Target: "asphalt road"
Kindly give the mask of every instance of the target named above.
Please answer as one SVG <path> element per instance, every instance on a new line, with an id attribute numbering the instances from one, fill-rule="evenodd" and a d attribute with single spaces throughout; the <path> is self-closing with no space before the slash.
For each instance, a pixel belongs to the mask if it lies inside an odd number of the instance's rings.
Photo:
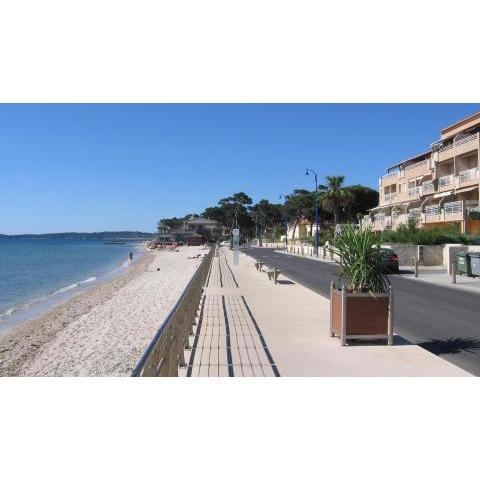
<path id="1" fill-rule="evenodd" d="M 480 376 L 480 294 L 430 284 L 406 278 L 399 275 L 389 275 L 394 291 L 395 332 L 409 341 L 422 347 L 477 376 Z M 284 274 L 292 280 L 328 298 L 331 281 L 336 280 L 337 268 L 334 264 L 283 254 L 267 248 L 245 248 L 244 252 L 253 257 L 260 258 L 267 264 L 280 268 Z"/>

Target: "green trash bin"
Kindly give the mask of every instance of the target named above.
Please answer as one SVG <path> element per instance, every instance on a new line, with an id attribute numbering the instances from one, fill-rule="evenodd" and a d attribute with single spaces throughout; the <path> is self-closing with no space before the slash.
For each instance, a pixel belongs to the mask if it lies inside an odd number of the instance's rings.
<path id="1" fill-rule="evenodd" d="M 457 252 L 455 256 L 457 271 L 460 275 L 465 275 L 470 276 L 472 275 L 471 266 L 471 261 L 470 256 L 468 252 Z"/>
<path id="2" fill-rule="evenodd" d="M 479 277 L 480 277 L 480 252 L 470 252 L 469 255 L 470 259 L 471 271 L 472 276 Z"/>

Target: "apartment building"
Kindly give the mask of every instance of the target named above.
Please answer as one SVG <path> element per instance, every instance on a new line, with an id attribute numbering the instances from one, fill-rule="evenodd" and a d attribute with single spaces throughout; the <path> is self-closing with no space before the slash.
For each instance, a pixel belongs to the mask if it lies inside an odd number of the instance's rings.
<path id="1" fill-rule="evenodd" d="M 432 143 L 429 150 L 390 167 L 385 175 L 379 179 L 379 205 L 370 211 L 369 216 L 364 219 L 363 225 L 371 226 L 374 230 L 394 229 L 414 218 L 420 228 L 427 228 L 456 224 L 462 233 L 480 234 L 480 224 L 479 191 L 480 111 L 441 130 L 440 139 Z"/>

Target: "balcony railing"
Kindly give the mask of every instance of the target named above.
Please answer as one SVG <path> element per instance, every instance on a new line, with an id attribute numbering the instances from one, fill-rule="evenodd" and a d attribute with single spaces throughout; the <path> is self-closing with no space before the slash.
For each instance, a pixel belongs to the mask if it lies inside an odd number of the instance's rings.
<path id="1" fill-rule="evenodd" d="M 382 179 L 386 178 L 385 179 L 390 177 L 395 176 L 399 174 L 399 170 L 395 170 L 397 171 L 393 171 L 386 174 L 381 177 Z"/>
<path id="2" fill-rule="evenodd" d="M 397 194 L 395 193 L 391 193 L 389 194 L 385 194 L 384 197 L 384 201 L 385 203 L 389 203 L 393 202 L 396 198 Z"/>
<path id="3" fill-rule="evenodd" d="M 455 142 L 455 146 L 459 146 L 469 142 L 476 139 L 477 137 L 477 133 L 470 135 L 456 140 Z"/>
<path id="4" fill-rule="evenodd" d="M 406 166 L 405 169 L 406 170 L 407 170 L 411 169 L 416 168 L 427 165 L 427 160 L 423 160 L 423 161 L 411 164 Z"/>
<path id="5" fill-rule="evenodd" d="M 459 184 L 465 183 L 479 178 L 479 168 L 477 167 L 478 168 L 473 168 L 459 172 L 458 176 L 459 180 Z"/>
<path id="6" fill-rule="evenodd" d="M 463 205 L 462 201 L 455 201 L 453 202 L 449 202 L 444 204 L 444 208 L 443 210 L 445 215 L 450 215 L 462 212 L 463 210 Z"/>
<path id="7" fill-rule="evenodd" d="M 449 142 L 451 143 L 446 144 L 441 147 L 439 151 L 442 152 L 452 149 L 454 147 L 454 143 L 453 142 Z"/>
<path id="8" fill-rule="evenodd" d="M 452 174 L 444 176 L 443 176 L 439 178 L 439 186 L 440 188 L 450 186 L 448 185 L 453 185 L 454 181 L 454 175 Z"/>
<path id="9" fill-rule="evenodd" d="M 425 182 L 422 184 L 421 193 L 423 195 L 429 194 L 434 192 L 434 185 L 432 181 L 427 181 L 429 182 Z"/>
<path id="10" fill-rule="evenodd" d="M 437 204 L 436 206 L 431 206 L 425 207 L 425 213 L 426 217 L 430 217 L 440 215 L 440 208 Z"/>
<path id="11" fill-rule="evenodd" d="M 409 198 L 415 198 L 419 196 L 420 192 L 420 187 L 414 187 L 408 189 L 408 194 Z"/>
<path id="12" fill-rule="evenodd" d="M 476 214 L 480 213 L 480 202 L 475 200 L 466 200 L 465 203 L 465 211 L 470 214 L 471 213 L 476 213 Z"/>
<path id="13" fill-rule="evenodd" d="M 440 160 L 445 160 L 450 157 L 454 155 L 460 155 L 474 149 L 478 147 L 477 141 L 478 137 L 478 133 L 473 134 L 462 137 L 457 137 L 457 139 L 448 143 L 444 145 L 439 149 L 440 155 Z M 445 155 L 441 154 L 451 150 L 455 148 L 455 152 L 450 152 Z"/>

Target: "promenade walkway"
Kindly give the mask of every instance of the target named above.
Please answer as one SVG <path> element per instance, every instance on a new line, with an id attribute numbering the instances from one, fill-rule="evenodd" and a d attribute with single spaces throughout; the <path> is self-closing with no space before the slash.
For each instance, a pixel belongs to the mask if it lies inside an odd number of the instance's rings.
<path id="1" fill-rule="evenodd" d="M 221 249 L 218 256 L 213 259 L 202 304 L 188 364 L 185 372 L 187 376 L 259 376 L 264 377 L 279 376 L 279 373 L 260 329 L 249 307 L 230 265 L 225 251 Z"/>
<path id="2" fill-rule="evenodd" d="M 227 249 L 220 249 L 219 256 L 214 258 L 211 266 L 196 328 L 190 342 L 192 349 L 186 352 L 187 367 L 180 369 L 180 376 L 246 376 L 250 377 L 297 376 L 468 376 L 467 372 L 417 346 L 410 344 L 397 336 L 395 346 L 389 347 L 382 343 L 341 347 L 338 340 L 329 337 L 329 301 L 323 297 L 281 275 L 277 286 L 267 279 L 267 274 L 256 271 L 253 258 L 240 254 L 240 266 L 234 266 L 232 253 Z"/>

